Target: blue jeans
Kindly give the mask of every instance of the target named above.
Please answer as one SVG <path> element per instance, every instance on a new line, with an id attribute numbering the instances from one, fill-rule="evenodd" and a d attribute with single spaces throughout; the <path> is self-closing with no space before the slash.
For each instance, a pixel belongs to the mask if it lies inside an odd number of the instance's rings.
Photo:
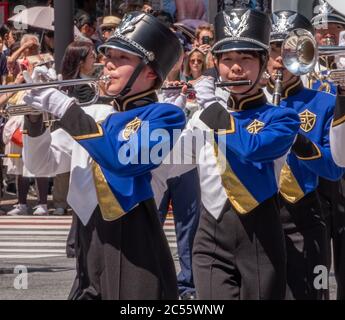
<path id="1" fill-rule="evenodd" d="M 168 188 L 164 195 L 160 204 L 157 204 L 159 211 L 162 224 L 164 224 L 168 210 L 170 199 L 172 202 L 177 242 L 177 248 L 179 256 L 179 261 L 181 270 L 177 277 L 179 294 L 182 295 L 188 292 L 195 292 L 192 269 L 192 251 L 194 239 L 199 221 L 201 199 L 199 178 L 197 169 L 194 169 L 178 177 L 172 178 L 167 181 Z"/>

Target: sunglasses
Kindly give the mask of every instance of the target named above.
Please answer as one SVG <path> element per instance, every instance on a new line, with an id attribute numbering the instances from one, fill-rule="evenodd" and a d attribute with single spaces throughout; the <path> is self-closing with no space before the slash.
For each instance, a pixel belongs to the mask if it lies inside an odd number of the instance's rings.
<path id="1" fill-rule="evenodd" d="M 197 64 L 201 64 L 204 62 L 202 60 L 198 59 L 191 59 L 190 61 L 192 64 L 197 63 Z"/>

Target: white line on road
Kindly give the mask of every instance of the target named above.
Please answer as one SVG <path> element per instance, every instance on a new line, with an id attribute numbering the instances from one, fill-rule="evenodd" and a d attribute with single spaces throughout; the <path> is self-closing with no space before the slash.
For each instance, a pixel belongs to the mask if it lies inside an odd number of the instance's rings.
<path id="1" fill-rule="evenodd" d="M 0 245 L 0 247 L 60 247 L 65 246 L 65 243 L 44 242 L 43 243 L 37 242 L 36 242 L 1 242 Z"/>
<path id="2" fill-rule="evenodd" d="M 49 254 L 45 255 L 39 254 L 40 255 L 30 254 L 32 255 L 24 254 L 16 254 L 12 255 L 0 255 L 0 259 L 41 259 L 45 258 L 60 257 L 65 255 L 59 254 Z"/>
<path id="3" fill-rule="evenodd" d="M 69 231 L 43 231 L 45 230 L 39 231 L 33 231 L 35 230 L 27 231 L 20 231 L 16 230 L 12 231 L 1 231 L 0 229 L 0 236 L 3 235 L 40 235 L 55 236 L 62 235 L 60 236 L 68 235 Z"/>
<path id="4" fill-rule="evenodd" d="M 1 221 L 0 219 L 0 226 L 10 224 L 8 223 L 16 224 L 20 223 L 21 224 L 25 223 L 30 224 L 53 224 L 60 225 L 62 224 L 71 225 L 71 220 L 39 220 L 28 219 L 24 220 L 7 220 Z"/>
<path id="5" fill-rule="evenodd" d="M 25 253 L 61 253 L 65 253 L 66 251 L 62 249 L 58 250 L 60 249 L 1 249 L 0 247 L 0 252 L 8 252 Z"/>
<path id="6" fill-rule="evenodd" d="M 24 230 L 33 229 L 62 229 L 69 230 L 70 228 L 70 226 L 52 225 L 40 225 L 18 225 L 12 224 L 14 225 L 0 225 L 0 230 L 3 229 L 26 229 Z"/>

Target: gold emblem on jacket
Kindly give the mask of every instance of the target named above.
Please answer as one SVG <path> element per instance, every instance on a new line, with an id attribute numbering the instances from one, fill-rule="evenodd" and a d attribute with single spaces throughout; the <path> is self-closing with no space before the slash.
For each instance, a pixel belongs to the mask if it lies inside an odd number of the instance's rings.
<path id="1" fill-rule="evenodd" d="M 122 133 L 122 135 L 123 139 L 128 140 L 129 140 L 130 136 L 138 131 L 142 123 L 142 122 L 137 116 L 135 119 L 128 123 Z"/>
<path id="2" fill-rule="evenodd" d="M 256 119 L 246 128 L 249 133 L 253 134 L 257 134 L 264 128 L 265 124 L 265 123 L 262 122 Z"/>
<path id="3" fill-rule="evenodd" d="M 307 108 L 306 110 L 299 114 L 299 115 L 301 122 L 301 126 L 300 126 L 303 131 L 307 132 L 311 131 L 314 127 L 316 123 L 316 115 L 308 110 Z"/>

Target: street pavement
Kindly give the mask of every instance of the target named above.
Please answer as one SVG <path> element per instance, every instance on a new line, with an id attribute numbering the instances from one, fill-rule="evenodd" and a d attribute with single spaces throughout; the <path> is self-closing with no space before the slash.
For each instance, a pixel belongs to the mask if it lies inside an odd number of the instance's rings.
<path id="1" fill-rule="evenodd" d="M 75 259 L 67 259 L 65 253 L 66 241 L 71 223 L 71 216 L 46 216 L 42 217 L 32 216 L 18 216 L 14 217 L 0 216 L 0 300 L 65 300 L 67 298 L 75 276 Z M 172 216 L 169 216 L 165 224 L 164 228 L 172 253 L 175 258 L 177 272 L 180 270 L 177 261 L 175 228 Z M 22 267 L 25 267 L 27 272 L 27 289 L 21 281 L 18 289 L 18 281 L 22 275 Z"/>
<path id="2" fill-rule="evenodd" d="M 65 253 L 65 245 L 71 222 L 71 216 L 67 216 L 57 217 L 52 215 L 45 217 L 23 216 L 16 217 L 0 216 L 0 300 L 65 300 L 67 298 L 75 276 L 75 259 L 67 259 Z M 178 261 L 175 230 L 172 216 L 170 215 L 165 223 L 164 228 L 174 259 L 177 273 L 180 269 Z M 336 287 L 333 270 L 330 275 L 330 298 L 335 300 Z M 21 267 L 25 267 L 27 271 L 27 288 L 25 288 L 25 283 L 21 282 L 22 276 L 18 270 L 22 271 Z M 9 210 L 13 200 L 6 202 L 2 202 Z M 18 288 L 18 280 L 20 285 Z"/>

